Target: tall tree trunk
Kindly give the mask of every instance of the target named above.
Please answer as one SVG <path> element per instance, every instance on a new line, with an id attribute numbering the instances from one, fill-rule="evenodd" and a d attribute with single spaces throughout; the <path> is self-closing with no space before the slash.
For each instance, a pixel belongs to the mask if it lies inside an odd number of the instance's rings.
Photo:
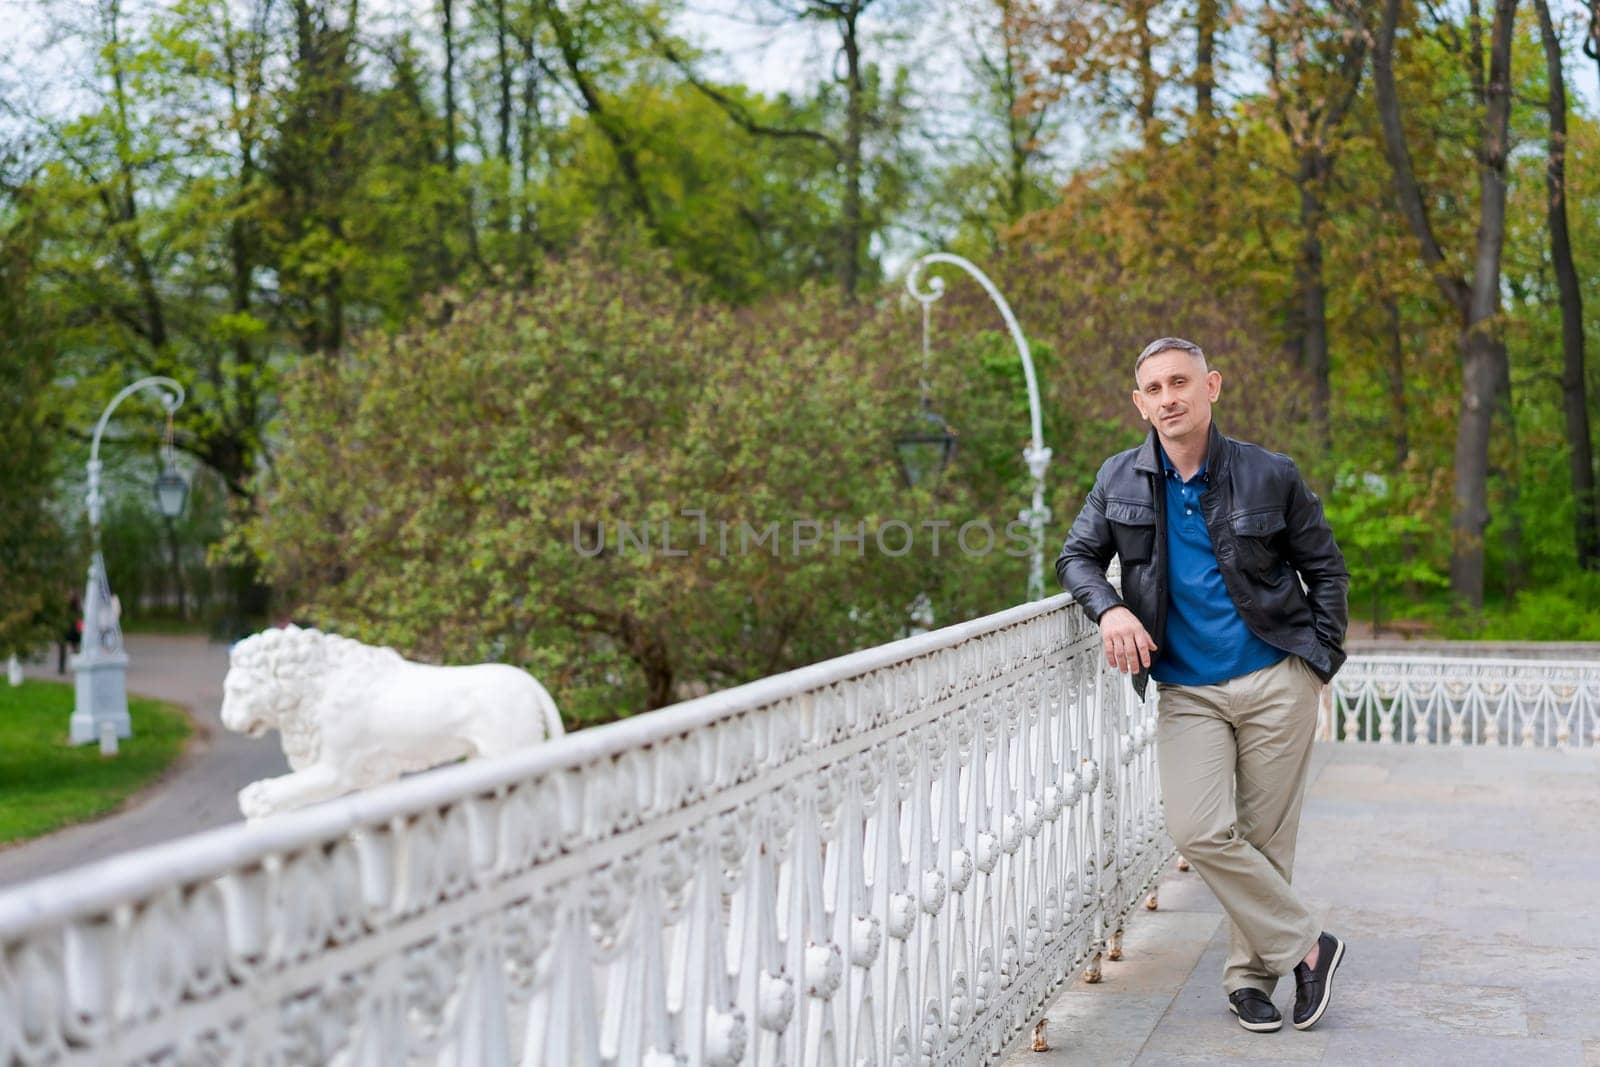
<path id="1" fill-rule="evenodd" d="M 1398 299 L 1390 295 L 1383 301 L 1388 326 L 1390 355 L 1388 370 L 1391 409 L 1394 419 L 1394 466 L 1399 472 L 1410 456 L 1408 414 L 1405 374 L 1405 350 L 1401 311 Z"/>
<path id="2" fill-rule="evenodd" d="M 342 25 L 331 13 L 330 0 L 292 0 L 296 41 L 292 65 L 293 83 L 285 95 L 288 112 L 279 124 L 275 147 L 274 181 L 286 200 L 287 223 L 302 237 L 320 228 L 336 243 L 345 237 L 345 217 L 361 166 L 359 145 L 339 133 L 346 123 L 358 118 L 353 51 L 359 14 L 355 0 L 351 0 Z M 341 350 L 345 328 L 344 271 L 335 263 L 324 261 L 316 272 L 291 270 L 285 272 L 306 310 L 295 328 L 304 349 L 329 357 Z"/>
<path id="3" fill-rule="evenodd" d="M 1482 608 L 1484 585 L 1484 535 L 1488 524 L 1487 487 L 1489 443 L 1498 376 L 1496 342 L 1483 329 L 1474 329 L 1462 341 L 1462 394 L 1457 420 L 1452 525 L 1451 587 L 1454 594 L 1474 608 Z"/>
<path id="4" fill-rule="evenodd" d="M 1498 487 L 1500 506 L 1504 519 L 1502 523 L 1502 546 L 1501 587 L 1508 603 L 1512 603 L 1525 584 L 1524 529 L 1520 507 L 1521 467 L 1521 449 L 1508 361 L 1504 357 L 1504 348 L 1502 344 L 1499 371 L 1501 376 L 1497 384 L 1497 407 L 1505 431 L 1507 462 L 1505 466 L 1490 465 L 1491 488 Z"/>
<path id="5" fill-rule="evenodd" d="M 1471 280 L 1456 278 L 1428 220 L 1426 200 L 1415 175 L 1401 118 L 1393 64 L 1394 45 L 1401 0 L 1385 0 L 1374 52 L 1374 77 L 1380 124 L 1403 215 L 1421 247 L 1422 260 L 1442 292 L 1458 311 L 1463 386 L 1457 421 L 1452 529 L 1451 588 L 1454 595 L 1475 609 L 1483 607 L 1485 534 L 1489 518 L 1487 502 L 1488 453 L 1493 412 L 1506 369 L 1506 351 L 1496 324 L 1505 223 L 1511 48 L 1516 0 L 1496 0 L 1487 83 L 1482 86 L 1483 110 L 1478 151 L 1479 213 Z"/>
<path id="6" fill-rule="evenodd" d="M 1572 253 L 1565 198 L 1565 169 L 1567 136 L 1565 83 L 1560 41 L 1554 29 L 1547 0 L 1534 0 L 1547 68 L 1549 129 L 1547 152 L 1548 223 L 1552 261 L 1557 282 L 1562 329 L 1564 406 L 1575 517 L 1575 542 L 1578 565 L 1585 570 L 1600 570 L 1600 520 L 1597 516 L 1595 482 L 1586 390 L 1582 297 Z"/>
<path id="7" fill-rule="evenodd" d="M 1509 399 L 1509 368 L 1507 352 L 1499 327 L 1501 268 L 1506 221 L 1512 46 L 1517 0 L 1496 0 L 1479 156 L 1479 214 L 1467 326 L 1467 359 L 1479 372 L 1469 377 L 1470 392 L 1465 393 L 1459 436 L 1466 439 L 1466 448 L 1458 442 L 1457 459 L 1467 458 L 1466 470 L 1471 474 L 1481 462 L 1486 480 L 1466 480 L 1458 470 L 1456 493 L 1458 520 L 1452 528 L 1460 547 L 1452 556 L 1452 587 L 1475 607 L 1482 606 L 1484 582 L 1484 534 L 1488 521 L 1486 476 L 1490 433 L 1486 424 L 1498 400 L 1506 404 L 1505 414 L 1510 418 Z"/>
<path id="8" fill-rule="evenodd" d="M 498 154 L 501 161 L 509 167 L 511 161 L 513 77 L 509 53 L 505 0 L 495 0 L 494 7 L 499 103 L 497 116 L 498 128 Z"/>
<path id="9" fill-rule="evenodd" d="M 454 0 L 441 0 L 441 26 L 445 58 L 444 71 L 445 164 L 448 173 L 455 174 L 458 166 L 457 94 L 456 83 L 456 36 L 454 30 Z M 474 191 L 469 183 L 465 190 L 461 221 L 467 241 L 469 259 L 481 264 L 482 259 L 478 239 Z M 445 269 L 447 274 L 455 269 L 449 263 L 448 251 L 444 251 Z"/>
<path id="10" fill-rule="evenodd" d="M 832 154 L 843 177 L 841 192 L 842 206 L 834 254 L 839 280 L 848 300 L 853 302 L 859 289 L 870 231 L 864 186 L 864 143 L 871 118 L 868 112 L 859 25 L 862 15 L 876 0 L 799 0 L 782 6 L 794 19 L 831 22 L 838 32 L 846 68 L 843 84 L 846 95 L 845 131 L 842 138 L 823 128 L 773 125 L 757 120 L 738 100 L 696 75 L 692 65 L 659 30 L 651 28 L 645 19 L 644 29 L 663 56 L 684 74 L 690 85 L 724 111 L 742 129 L 755 136 L 812 141 L 825 147 Z M 544 0 L 552 26 L 559 22 L 558 11 L 550 0 Z"/>
<path id="11" fill-rule="evenodd" d="M 1200 139 L 1201 151 L 1207 156 L 1213 155 L 1216 119 L 1214 93 L 1216 81 L 1214 65 L 1216 40 L 1221 15 L 1219 0 L 1196 0 L 1196 50 L 1193 83 L 1195 95 L 1195 132 Z"/>
<path id="12" fill-rule="evenodd" d="M 444 117 L 446 154 L 445 159 L 446 169 L 453 174 L 457 166 L 457 150 L 455 64 L 454 0 L 440 0 L 442 40 L 444 51 Z"/>
<path id="13" fill-rule="evenodd" d="M 258 115 L 256 110 L 264 89 L 264 37 L 251 37 L 249 47 L 242 55 L 237 49 L 226 5 L 222 5 L 225 62 L 228 76 L 229 112 L 237 139 L 239 162 L 237 196 L 241 205 L 256 194 L 258 179 Z M 231 310 L 241 316 L 252 314 L 254 271 L 259 254 L 258 212 L 235 211 L 227 227 L 229 253 Z M 258 391 L 248 388 L 234 391 L 236 402 L 232 407 L 233 435 L 254 438 L 259 424 Z M 240 331 L 232 342 L 234 364 L 239 368 L 252 367 L 258 362 L 254 344 Z M 213 371 L 219 399 L 227 394 L 220 365 Z M 249 474 L 238 470 L 224 477 L 243 479 Z"/>
<path id="14" fill-rule="evenodd" d="M 1331 396 L 1327 325 L 1327 290 L 1324 275 L 1324 253 L 1320 230 L 1324 209 L 1321 199 L 1320 184 L 1323 178 L 1318 160 L 1308 151 L 1302 157 L 1297 180 L 1300 196 L 1301 242 L 1296 264 L 1297 286 L 1300 292 L 1301 341 L 1300 360 L 1302 370 L 1310 379 L 1313 430 L 1325 456 L 1331 446 L 1330 419 Z"/>
<path id="15" fill-rule="evenodd" d="M 1390 402 L 1393 419 L 1394 470 L 1398 481 L 1410 456 L 1409 419 L 1405 371 L 1405 349 L 1402 311 L 1398 298 L 1391 294 L 1386 296 L 1383 301 L 1389 344 L 1389 361 L 1388 370 Z M 1418 544 L 1414 534 L 1408 531 L 1401 535 L 1401 556 L 1408 569 L 1418 556 Z M 1408 576 L 1404 583 L 1404 596 L 1410 602 L 1421 596 L 1417 581 Z"/>
<path id="16" fill-rule="evenodd" d="M 350 113 L 352 81 L 350 69 L 353 65 L 351 55 L 358 19 L 357 0 L 349 0 L 349 14 L 343 26 L 337 30 L 329 29 L 321 43 L 320 57 L 324 62 L 319 64 L 321 76 L 327 79 L 327 93 L 324 99 L 328 106 L 324 123 L 333 128 Z M 345 329 L 344 270 L 337 265 L 329 267 L 324 288 L 327 310 L 321 347 L 326 354 L 335 355 L 341 351 Z M 328 153 L 325 160 L 328 171 L 335 174 L 348 173 L 347 140 L 341 136 L 327 136 L 326 128 L 323 133 Z M 342 245 L 346 237 L 344 224 L 347 203 L 341 198 L 328 201 L 330 208 L 325 217 L 325 224 L 336 245 Z"/>
<path id="17" fill-rule="evenodd" d="M 503 235 L 511 232 L 512 143 L 513 125 L 512 110 L 513 88 L 513 73 L 510 57 L 505 0 L 494 0 L 493 11 L 496 52 L 496 75 L 498 94 L 497 119 L 497 157 L 502 165 L 500 177 L 491 195 L 489 212 L 494 228 Z"/>
<path id="18" fill-rule="evenodd" d="M 1325 277 L 1322 226 L 1326 216 L 1326 196 L 1336 162 L 1339 130 L 1358 91 L 1365 64 L 1365 36 L 1348 34 L 1333 49 L 1290 50 L 1284 64 L 1282 46 L 1298 34 L 1310 34 L 1317 28 L 1291 20 L 1268 22 L 1267 70 L 1279 128 L 1298 157 L 1293 181 L 1299 198 L 1300 239 L 1295 262 L 1295 305 L 1291 312 L 1299 366 L 1310 379 L 1313 428 L 1325 456 L 1331 446 L 1331 397 L 1327 315 L 1328 290 Z"/>
<path id="19" fill-rule="evenodd" d="M 862 259 L 864 219 L 862 188 L 862 148 L 865 124 L 865 104 L 857 21 L 861 10 L 861 4 L 852 1 L 840 9 L 838 17 L 843 53 L 846 59 L 847 112 L 844 161 L 845 173 L 841 279 L 846 297 L 854 301 L 859 284 Z"/>
<path id="20" fill-rule="evenodd" d="M 1027 115 L 1022 112 L 1022 62 L 1016 30 L 1012 0 L 1000 0 L 1001 40 L 1004 52 L 998 87 L 1006 110 L 1008 142 L 1008 166 L 1006 197 L 1007 222 L 1016 223 L 1023 214 L 1028 183 L 1027 168 L 1035 150 L 1034 137 Z"/>
<path id="21" fill-rule="evenodd" d="M 521 237 L 519 245 L 525 271 L 531 268 L 534 252 L 535 219 L 531 194 L 533 160 L 536 153 L 535 130 L 543 125 L 539 120 L 539 70 L 533 33 L 519 40 L 523 70 L 522 103 L 518 120 L 519 161 L 518 204 L 518 231 Z"/>
<path id="22" fill-rule="evenodd" d="M 1153 54 L 1156 37 L 1150 23 L 1150 15 L 1154 0 L 1133 0 L 1136 11 L 1136 39 L 1139 92 L 1138 112 L 1143 146 L 1147 151 L 1155 147 L 1160 139 L 1156 121 L 1157 98 L 1160 78 L 1154 68 Z"/>
<path id="23" fill-rule="evenodd" d="M 629 616 L 624 616 L 621 624 L 627 649 L 644 676 L 646 688 L 646 710 L 653 710 L 674 703 L 675 672 L 669 645 L 659 633 Z"/>
<path id="24" fill-rule="evenodd" d="M 1600 66 L 1600 0 L 1588 0 L 1589 26 L 1583 49 L 1585 54 Z"/>
<path id="25" fill-rule="evenodd" d="M 649 230 L 652 240 L 660 240 L 662 236 L 656 215 L 645 187 L 637 153 L 622 126 L 605 106 L 595 83 L 583 66 L 579 42 L 559 5 L 547 1 L 542 8 L 547 23 L 551 29 L 564 65 L 578 92 L 585 111 L 611 147 L 622 171 L 631 201 Z"/>
<path id="26" fill-rule="evenodd" d="M 165 351 L 168 340 L 164 302 L 156 282 L 155 273 L 141 243 L 138 222 L 139 212 L 125 67 L 120 38 L 121 0 L 113 0 L 105 9 L 107 45 L 117 121 L 115 141 L 117 154 L 116 214 L 121 223 L 119 240 L 135 277 L 145 318 L 144 333 L 154 356 L 152 369 L 165 371 Z"/>

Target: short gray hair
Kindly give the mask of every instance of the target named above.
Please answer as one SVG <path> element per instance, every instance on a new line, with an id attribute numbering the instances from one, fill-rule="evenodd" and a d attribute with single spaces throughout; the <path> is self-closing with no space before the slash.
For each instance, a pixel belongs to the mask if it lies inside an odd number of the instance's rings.
<path id="1" fill-rule="evenodd" d="M 1136 360 L 1134 368 L 1135 384 L 1138 385 L 1138 373 L 1143 364 L 1152 357 L 1167 351 L 1178 351 L 1185 352 L 1205 366 L 1206 360 L 1203 351 L 1197 344 L 1178 337 L 1164 337 L 1153 341 L 1146 346 Z"/>

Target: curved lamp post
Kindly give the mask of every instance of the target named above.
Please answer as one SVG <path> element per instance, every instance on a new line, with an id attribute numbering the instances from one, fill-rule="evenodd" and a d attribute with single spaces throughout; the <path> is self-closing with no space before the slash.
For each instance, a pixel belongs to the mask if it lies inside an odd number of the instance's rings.
<path id="1" fill-rule="evenodd" d="M 75 707 L 70 720 L 70 743 L 75 745 L 101 740 L 102 732 L 109 725 L 117 737 L 131 736 L 125 682 L 127 661 L 118 617 L 112 611 L 112 601 L 101 549 L 100 523 L 103 501 L 99 488 L 102 465 L 98 454 L 102 436 L 114 410 L 125 398 L 145 388 L 157 390 L 167 415 L 168 427 L 163 468 L 154 486 L 158 508 L 165 517 L 175 517 L 183 511 L 188 486 L 171 461 L 171 418 L 186 396 L 181 384 L 169 378 L 157 376 L 140 380 L 119 391 L 104 410 L 95 429 L 88 468 L 87 508 L 94 547 L 83 604 L 83 630 L 81 651 L 71 659 L 75 677 Z"/>
<path id="2" fill-rule="evenodd" d="M 1041 599 L 1044 593 L 1043 566 L 1043 542 L 1045 525 L 1052 516 L 1044 501 L 1044 475 L 1053 453 L 1042 443 L 1040 399 L 1035 371 L 1026 340 L 1011 309 L 991 280 L 970 261 L 951 253 L 933 253 L 921 257 L 912 264 L 906 283 L 909 294 L 922 305 L 924 314 L 924 357 L 926 361 L 926 318 L 929 309 L 944 293 L 943 279 L 936 276 L 928 278 L 927 290 L 920 289 L 918 283 L 924 270 L 931 265 L 943 263 L 959 267 L 972 276 L 984 289 L 998 307 L 1015 344 L 1023 367 L 1030 409 L 1031 442 L 1023 451 L 1023 459 L 1033 479 L 1032 505 L 1019 512 L 1018 518 L 1028 524 L 1033 545 L 1028 587 L 1028 600 Z"/>

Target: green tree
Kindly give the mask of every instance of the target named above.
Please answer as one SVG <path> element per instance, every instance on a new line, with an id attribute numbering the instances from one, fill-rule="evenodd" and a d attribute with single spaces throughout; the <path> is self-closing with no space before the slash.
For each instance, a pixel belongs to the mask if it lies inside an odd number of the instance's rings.
<path id="1" fill-rule="evenodd" d="M 1466 256 L 1449 254 L 1430 215 L 1428 188 L 1418 177 L 1395 72 L 1404 10 L 1400 0 L 1385 0 L 1376 28 L 1360 27 L 1374 35 L 1373 74 L 1383 141 L 1394 178 L 1396 199 L 1418 246 L 1419 257 L 1458 314 L 1463 390 L 1457 422 L 1454 499 L 1452 513 L 1451 592 L 1475 609 L 1483 604 L 1491 424 L 1494 411 L 1505 401 L 1509 382 L 1508 355 L 1499 327 L 1502 253 L 1505 239 L 1513 40 L 1517 0 L 1497 0 L 1487 22 L 1475 5 L 1464 29 L 1448 26 L 1447 35 L 1466 63 L 1465 79 L 1473 101 L 1478 130 L 1468 141 L 1477 160 L 1477 223 L 1469 271 L 1459 269 Z"/>
<path id="2" fill-rule="evenodd" d="M 927 202 L 913 228 L 924 231 L 929 243 L 972 256 L 990 256 L 1000 251 L 1013 226 L 1029 213 L 1049 208 L 1055 199 L 1050 165 L 1075 97 L 1061 71 L 1046 62 L 1047 52 L 1029 47 L 1045 14 L 1037 0 L 960 0 L 956 5 L 964 66 L 974 88 L 973 107 L 965 122 L 953 122 L 943 110 L 920 113 L 916 123 L 930 146 L 931 170 L 918 194 Z M 952 91 L 946 69 L 927 71 L 924 91 L 936 99 Z"/>
<path id="3" fill-rule="evenodd" d="M 92 50 L 96 96 L 77 114 L 62 119 L 37 110 L 18 112 L 48 147 L 41 165 L 11 194 L 12 209 L 28 218 L 37 249 L 39 279 L 32 297 L 49 306 L 63 372 L 75 385 L 63 398 L 62 421 L 82 434 L 114 391 L 138 377 L 162 373 L 184 382 L 190 394 L 181 416 L 180 445 L 205 462 L 239 494 L 261 456 L 261 435 L 271 410 L 273 362 L 269 323 L 258 302 L 260 257 L 256 233 L 263 210 L 254 162 L 260 150 L 260 31 L 234 31 L 221 5 L 184 4 L 142 24 L 128 17 L 117 0 L 108 0 L 78 39 Z M 192 101 L 200 101 L 209 122 L 191 120 Z"/>
<path id="4" fill-rule="evenodd" d="M 53 640 L 72 622 L 66 607 L 78 554 L 64 550 L 71 542 L 52 511 L 53 482 L 58 471 L 55 435 L 50 424 L 47 385 L 54 368 L 53 353 L 28 291 L 33 284 L 32 239 L 21 222 L 0 217 L 0 222 L 11 223 L 0 231 L 0 336 L 6 337 L 7 355 L 0 363 L 0 458 L 0 606 L 0 658 L 31 652 L 39 645 Z"/>
<path id="5" fill-rule="evenodd" d="M 665 87 L 641 81 L 615 96 L 617 110 L 628 115 L 630 137 L 639 150 L 637 176 L 650 203 L 660 244 L 678 270 L 709 279 L 716 294 L 740 302 L 796 288 L 809 279 L 828 276 L 834 243 L 828 173 L 832 161 L 812 144 L 759 138 L 733 124 L 718 106 L 688 86 Z M 550 149 L 558 164 L 534 193 L 545 240 L 557 248 L 572 242 L 583 229 L 626 215 L 630 194 L 602 130 L 589 117 L 576 117 Z M 731 89 L 746 112 L 776 122 L 787 109 L 750 93 Z"/>
<path id="6" fill-rule="evenodd" d="M 837 38 L 836 62 L 800 107 L 774 122 L 744 106 L 738 95 L 715 85 L 697 71 L 698 55 L 658 27 L 647 28 L 658 49 L 696 89 L 724 110 L 738 126 L 753 136 L 782 142 L 802 142 L 821 148 L 829 155 L 836 177 L 832 184 L 838 204 L 834 234 L 834 276 L 850 300 L 877 279 L 871 248 L 873 238 L 882 235 L 904 203 L 908 167 L 904 147 L 909 119 L 908 72 L 873 60 L 865 19 L 889 6 L 876 0 L 764 0 L 765 13 L 782 23 L 825 26 Z"/>

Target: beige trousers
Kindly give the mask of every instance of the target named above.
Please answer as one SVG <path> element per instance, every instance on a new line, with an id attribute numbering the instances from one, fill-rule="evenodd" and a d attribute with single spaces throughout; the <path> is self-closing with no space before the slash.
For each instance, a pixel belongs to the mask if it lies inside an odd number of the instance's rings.
<path id="1" fill-rule="evenodd" d="M 1230 920 L 1230 951 L 1222 978 L 1225 993 L 1252 986 L 1271 996 L 1279 976 L 1287 974 L 1312 950 L 1321 928 L 1290 887 L 1297 832 L 1317 718 L 1321 681 L 1300 657 L 1290 654 L 1278 663 L 1216 685 L 1186 686 L 1160 683 L 1157 754 L 1167 828 L 1178 849 L 1218 898 Z"/>

